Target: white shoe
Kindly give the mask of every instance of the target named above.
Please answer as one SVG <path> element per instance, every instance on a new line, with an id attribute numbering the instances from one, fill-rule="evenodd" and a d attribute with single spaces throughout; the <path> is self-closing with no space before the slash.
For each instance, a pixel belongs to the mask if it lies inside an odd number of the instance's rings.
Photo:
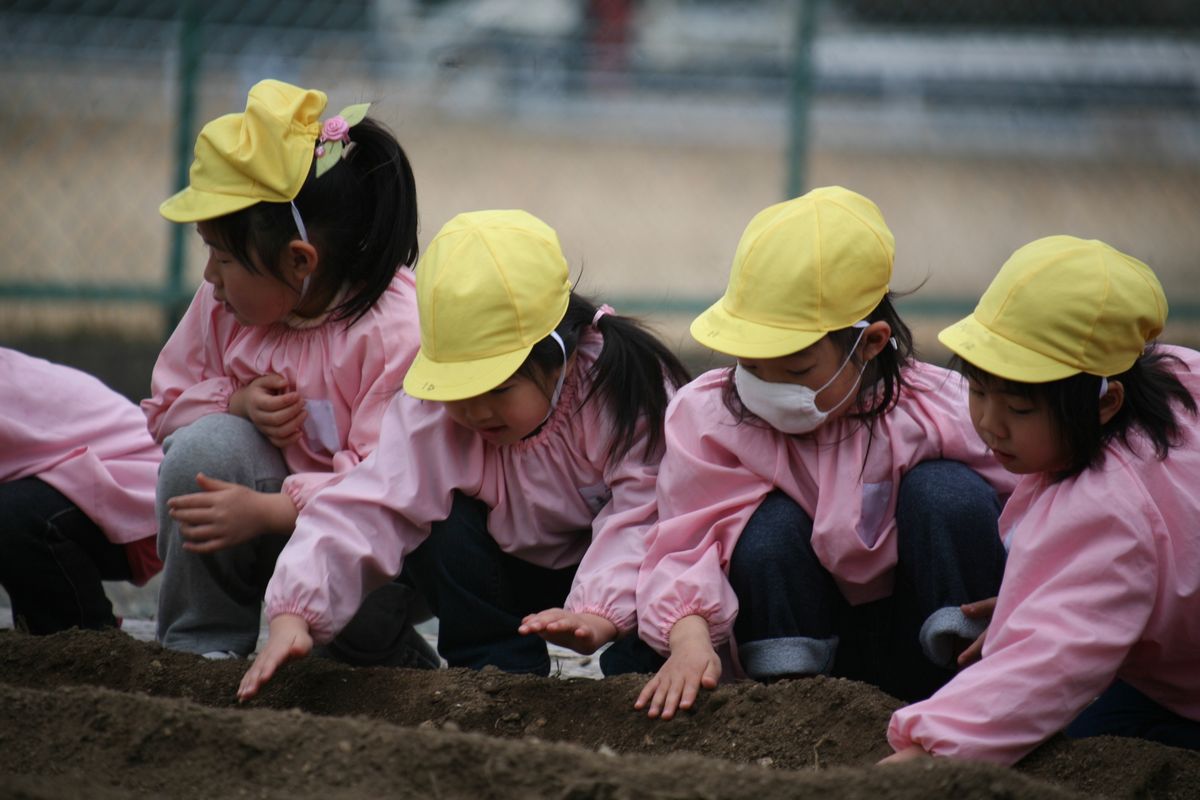
<path id="1" fill-rule="evenodd" d="M 212 651 L 201 654 L 203 659 L 214 660 L 224 660 L 239 659 L 243 657 L 239 654 L 230 650 L 220 650 L 216 651 Z"/>

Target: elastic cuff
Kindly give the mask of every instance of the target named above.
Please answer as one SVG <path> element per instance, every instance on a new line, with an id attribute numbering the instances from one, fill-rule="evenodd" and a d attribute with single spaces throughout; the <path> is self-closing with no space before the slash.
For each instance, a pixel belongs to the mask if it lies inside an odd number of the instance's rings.
<path id="1" fill-rule="evenodd" d="M 594 615 L 606 619 L 616 627 L 618 637 L 625 635 L 636 627 L 636 613 L 634 612 L 623 615 L 617 614 L 611 607 L 594 605 L 575 606 L 569 605 L 564 609 L 572 613 Z"/>
<path id="2" fill-rule="evenodd" d="M 919 633 L 919 642 L 926 657 L 934 664 L 946 668 L 954 668 L 957 663 L 957 657 L 965 641 L 968 645 L 980 636 L 988 626 L 988 620 L 968 618 L 958 606 L 940 608 L 931 614 L 924 622 Z"/>
<path id="3" fill-rule="evenodd" d="M 823 639 L 808 637 L 783 637 L 738 643 L 738 656 L 746 675 L 756 679 L 790 676 L 827 674 L 831 671 L 839 640 L 835 637 Z"/>
<path id="4" fill-rule="evenodd" d="M 320 616 L 297 604 L 268 604 L 266 611 L 266 616 L 269 622 L 279 615 L 289 614 L 301 617 L 308 625 L 310 635 L 316 645 L 326 644 L 333 639 L 336 634 Z"/>

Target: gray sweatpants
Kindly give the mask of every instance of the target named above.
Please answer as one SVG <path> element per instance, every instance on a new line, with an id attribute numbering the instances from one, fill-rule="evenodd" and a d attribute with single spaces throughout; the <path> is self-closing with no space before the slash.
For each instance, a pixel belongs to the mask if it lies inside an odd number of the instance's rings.
<path id="1" fill-rule="evenodd" d="M 197 473 L 264 492 L 278 493 L 288 472 L 281 453 L 247 419 L 227 414 L 213 414 L 202 418 L 166 437 L 157 487 L 158 553 L 164 564 L 157 619 L 157 638 L 166 648 L 195 653 L 230 651 L 246 656 L 254 651 L 259 634 L 262 598 L 280 552 L 288 537 L 264 534 L 242 544 L 210 554 L 197 554 L 184 550 L 178 527 L 167 512 L 167 501 L 175 496 L 200 492 L 195 480 Z"/>

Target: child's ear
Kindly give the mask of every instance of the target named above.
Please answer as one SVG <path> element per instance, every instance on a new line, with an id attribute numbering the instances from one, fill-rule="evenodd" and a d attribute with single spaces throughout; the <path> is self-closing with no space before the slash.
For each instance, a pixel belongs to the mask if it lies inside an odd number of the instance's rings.
<path id="1" fill-rule="evenodd" d="M 298 284 L 308 277 L 316 275 L 319 259 L 318 251 L 309 243 L 298 239 L 290 242 L 285 257 L 286 262 L 285 267 L 293 281 Z"/>
<path id="2" fill-rule="evenodd" d="M 883 349 L 889 345 L 892 333 L 889 322 L 879 320 L 868 325 L 864 330 L 862 336 L 862 356 L 864 361 L 868 361 L 878 355 Z"/>
<path id="3" fill-rule="evenodd" d="M 1102 426 L 1108 423 L 1117 413 L 1123 405 L 1124 397 L 1124 389 L 1122 383 L 1118 381 L 1110 381 L 1107 392 L 1099 399 L 1099 418 Z"/>

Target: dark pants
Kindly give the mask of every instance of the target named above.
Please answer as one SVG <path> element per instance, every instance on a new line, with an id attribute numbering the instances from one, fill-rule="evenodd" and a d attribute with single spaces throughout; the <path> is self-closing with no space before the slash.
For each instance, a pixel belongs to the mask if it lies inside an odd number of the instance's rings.
<path id="1" fill-rule="evenodd" d="M 851 607 L 811 547 L 813 521 L 800 506 L 780 491 L 768 495 L 747 524 L 730 560 L 729 578 L 740 605 L 734 631 L 742 663 L 749 676 L 761 679 L 796 675 L 829 674 L 869 682 L 899 698 L 911 701 L 927 697 L 952 677 L 955 670 L 935 665 L 923 652 L 918 636 L 924 621 L 937 610 L 998 595 L 1006 555 L 996 528 L 1001 505 L 991 487 L 971 469 L 957 462 L 930 461 L 911 469 L 901 481 L 896 515 L 898 556 L 893 595 L 883 600 Z"/>
<path id="2" fill-rule="evenodd" d="M 1074 720 L 1066 729 L 1065 734 L 1073 739 L 1104 735 L 1143 739 L 1185 749 L 1200 750 L 1200 721 L 1185 718 L 1160 705 L 1126 683 L 1118 680 Z"/>
<path id="3" fill-rule="evenodd" d="M 545 641 L 536 635 L 521 635 L 517 631 L 523 616 L 553 607 L 561 607 L 569 594 L 576 566 L 553 569 L 538 566 L 501 551 L 487 529 L 488 506 L 478 500 L 456 492 L 449 518 L 433 525 L 429 538 L 407 557 L 403 575 L 422 593 L 433 613 L 439 618 L 439 653 L 451 667 L 481 668 L 490 664 L 506 672 L 549 675 L 551 665 Z M 610 646 L 601 657 L 602 670 L 607 662 L 619 669 L 654 671 L 647 656 L 656 654 L 632 635 Z"/>
<path id="4" fill-rule="evenodd" d="M 105 580 L 129 580 L 132 576 L 124 548 L 109 541 L 101 530 L 83 511 L 57 490 L 36 477 L 0 484 L 0 583 L 11 597 L 15 626 L 35 634 L 48 634 L 74 627 L 97 629 L 117 626 L 117 621 L 101 582 Z"/>

